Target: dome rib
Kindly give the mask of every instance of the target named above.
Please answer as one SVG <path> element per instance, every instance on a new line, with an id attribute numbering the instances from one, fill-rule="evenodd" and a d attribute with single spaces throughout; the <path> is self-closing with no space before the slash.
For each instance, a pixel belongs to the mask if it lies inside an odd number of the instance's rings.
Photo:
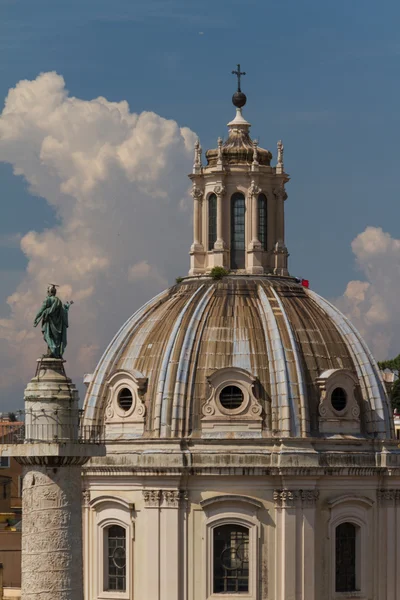
<path id="1" fill-rule="evenodd" d="M 185 418 L 185 407 L 184 398 L 189 384 L 190 366 L 190 361 L 193 354 L 194 342 L 206 307 L 212 295 L 213 289 L 210 287 L 205 293 L 199 304 L 193 313 L 187 328 L 179 359 L 174 395 L 172 411 L 172 435 L 176 436 L 183 435 L 183 425 Z"/>
<path id="2" fill-rule="evenodd" d="M 169 401 L 170 397 L 168 393 L 172 375 L 173 365 L 170 358 L 175 354 L 177 347 L 177 341 L 179 337 L 180 328 L 187 312 L 189 312 L 195 302 L 197 297 L 201 294 L 204 286 L 200 286 L 195 292 L 188 303 L 182 310 L 174 325 L 169 337 L 167 345 L 164 351 L 163 363 L 162 364 L 158 381 L 155 406 L 154 425 L 155 432 L 159 432 L 160 437 L 169 437 L 168 433 L 171 433 L 171 427 L 167 421 L 167 414 Z"/>
<path id="3" fill-rule="evenodd" d="M 286 367 L 284 350 L 277 322 L 268 298 L 264 289 L 260 286 L 259 295 L 266 319 L 268 331 L 271 340 L 272 352 L 271 356 L 274 364 L 273 370 L 277 376 L 276 385 L 277 393 L 272 398 L 272 408 L 276 410 L 277 420 L 277 429 L 281 431 L 283 436 L 297 434 L 294 430 L 292 431 L 290 415 L 291 410 L 290 401 L 290 393 Z"/>
<path id="4" fill-rule="evenodd" d="M 290 340 L 295 364 L 297 384 L 291 382 L 291 390 L 293 409 L 297 408 L 297 414 L 294 415 L 295 423 L 297 424 L 298 432 L 298 436 L 307 436 L 310 432 L 310 420 L 308 412 L 308 406 L 306 402 L 306 394 L 304 386 L 304 375 L 302 366 L 299 359 L 300 351 L 285 309 L 278 295 L 272 287 L 271 290 L 281 310 L 286 327 Z M 294 390 L 296 386 L 298 390 L 297 396 Z M 296 408 L 296 397 L 298 400 L 298 405 Z"/>

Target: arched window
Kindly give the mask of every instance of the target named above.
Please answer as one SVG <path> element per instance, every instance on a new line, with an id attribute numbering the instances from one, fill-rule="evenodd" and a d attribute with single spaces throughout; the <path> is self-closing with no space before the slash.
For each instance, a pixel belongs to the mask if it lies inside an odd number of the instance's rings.
<path id="1" fill-rule="evenodd" d="M 258 238 L 262 246 L 263 250 L 267 250 L 267 197 L 263 194 L 258 195 Z"/>
<path id="2" fill-rule="evenodd" d="M 335 563 L 336 568 L 335 579 L 335 588 L 336 592 L 349 592 L 358 591 L 359 587 L 357 579 L 357 534 L 358 527 L 352 523 L 348 522 L 344 522 L 336 527 L 335 550 L 335 554 L 336 558 Z"/>
<path id="3" fill-rule="evenodd" d="M 107 551 L 107 559 L 105 583 L 105 590 L 110 591 L 126 591 L 126 531 L 123 527 L 116 525 L 112 525 L 105 530 L 105 544 Z"/>
<path id="4" fill-rule="evenodd" d="M 231 200 L 231 269 L 245 269 L 245 198 L 243 194 L 237 192 L 232 195 Z"/>
<path id="5" fill-rule="evenodd" d="M 249 528 L 235 524 L 226 524 L 215 528 L 213 534 L 213 594 L 239 593 L 249 593 Z"/>
<path id="6" fill-rule="evenodd" d="M 208 201 L 208 249 L 209 251 L 213 250 L 215 242 L 217 238 L 217 198 L 215 194 L 210 194 Z"/>

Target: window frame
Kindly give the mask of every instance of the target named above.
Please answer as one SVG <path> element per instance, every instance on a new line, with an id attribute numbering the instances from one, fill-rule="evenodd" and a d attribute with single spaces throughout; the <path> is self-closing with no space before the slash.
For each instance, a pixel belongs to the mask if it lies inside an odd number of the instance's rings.
<path id="1" fill-rule="evenodd" d="M 268 201 L 267 197 L 265 193 L 260 193 L 257 198 L 258 224 L 258 230 L 257 235 L 263 251 L 268 251 Z M 263 206 L 264 218 L 264 223 L 262 228 L 261 224 L 261 209 Z"/>
<path id="2" fill-rule="evenodd" d="M 371 517 L 369 509 L 373 506 L 374 502 L 369 498 L 362 496 L 343 495 L 329 502 L 331 509 L 331 517 L 329 522 L 330 556 L 330 597 L 335 600 L 344 599 L 349 597 L 361 599 L 365 599 L 369 597 L 372 592 L 370 588 L 370 582 L 368 576 L 372 556 L 369 535 L 372 525 L 370 521 Z M 360 589 L 350 592 L 342 592 L 336 591 L 336 528 L 343 523 L 350 523 L 356 526 L 356 586 Z"/>
<path id="3" fill-rule="evenodd" d="M 246 268 L 246 251 L 247 243 L 246 245 L 247 210 L 246 195 L 241 191 L 237 190 L 230 196 L 230 268 L 235 271 L 238 270 L 242 270 Z M 234 247 L 234 243 L 238 244 L 236 228 L 238 223 L 235 219 L 235 204 L 240 200 L 243 204 L 243 249 Z M 236 260 L 237 256 L 235 253 L 240 253 L 240 261 Z M 243 262 L 243 266 L 238 266 L 236 263 Z M 235 265 L 233 258 L 235 256 Z"/>
<path id="4" fill-rule="evenodd" d="M 134 505 L 116 496 L 99 496 L 92 499 L 89 504 L 95 515 L 93 523 L 94 529 L 93 542 L 89 542 L 92 550 L 87 556 L 88 566 L 85 570 L 85 575 L 90 583 L 90 597 L 103 600 L 129 600 L 133 598 L 134 562 Z M 107 569 L 108 554 L 106 544 L 107 529 L 114 525 L 122 527 L 126 530 L 126 591 L 105 590 L 105 576 Z"/>
<path id="5" fill-rule="evenodd" d="M 128 585 L 127 570 L 128 572 L 127 549 L 127 529 L 125 525 L 115 524 L 109 524 L 107 527 L 103 528 L 103 545 L 104 543 L 103 552 L 103 591 L 106 592 L 119 594 L 122 593 L 126 593 Z M 109 587 L 109 582 L 110 578 L 109 569 L 109 532 L 112 527 L 117 527 L 121 528 L 124 532 L 125 550 L 125 590 L 111 589 Z"/>
<path id="6" fill-rule="evenodd" d="M 203 527 L 203 558 L 205 569 L 203 596 L 208 600 L 257 600 L 259 596 L 260 562 L 260 522 L 257 516 L 257 512 L 263 505 L 254 499 L 241 496 L 227 495 L 207 499 L 201 502 L 202 507 L 207 515 Z M 237 525 L 247 528 L 249 532 L 249 592 L 213 593 L 214 573 L 214 530 L 223 525 Z"/>
<path id="7" fill-rule="evenodd" d="M 207 198 L 207 244 L 208 252 L 213 252 L 215 243 L 217 240 L 218 233 L 217 230 L 217 210 L 218 212 L 217 195 L 211 192 Z M 215 217 L 214 222 L 213 221 L 215 231 L 213 231 L 213 236 L 215 239 L 211 244 L 211 238 L 210 234 L 211 226 L 211 216 L 210 203 L 211 199 L 213 201 L 214 205 L 215 214 L 213 218 Z"/>

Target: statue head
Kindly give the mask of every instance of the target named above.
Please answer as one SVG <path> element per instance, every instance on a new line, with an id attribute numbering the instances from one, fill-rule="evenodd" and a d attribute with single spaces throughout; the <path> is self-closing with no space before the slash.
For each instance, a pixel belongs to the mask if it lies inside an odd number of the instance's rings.
<path id="1" fill-rule="evenodd" d="M 48 297 L 49 296 L 55 296 L 57 291 L 56 288 L 57 287 L 53 284 L 50 284 L 47 290 Z"/>

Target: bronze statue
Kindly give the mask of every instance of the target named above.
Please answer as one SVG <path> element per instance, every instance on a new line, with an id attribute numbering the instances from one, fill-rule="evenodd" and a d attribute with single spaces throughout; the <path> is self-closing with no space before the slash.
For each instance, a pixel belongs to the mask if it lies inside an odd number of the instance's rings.
<path id="1" fill-rule="evenodd" d="M 50 358 L 62 358 L 67 344 L 68 313 L 69 307 L 73 304 L 73 300 L 64 304 L 60 300 L 56 295 L 58 286 L 54 284 L 50 284 L 47 291 L 47 296 L 41 308 L 37 314 L 34 321 L 34 328 L 41 322 L 42 326 L 42 333 L 45 341 L 48 347 L 48 353 L 43 357 Z"/>

